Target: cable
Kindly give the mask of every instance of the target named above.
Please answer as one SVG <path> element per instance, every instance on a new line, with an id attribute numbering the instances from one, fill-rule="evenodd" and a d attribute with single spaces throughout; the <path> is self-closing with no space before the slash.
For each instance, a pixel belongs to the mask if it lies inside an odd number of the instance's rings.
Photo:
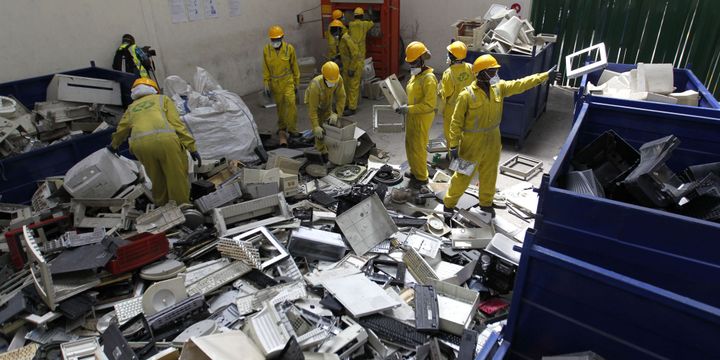
<path id="1" fill-rule="evenodd" d="M 306 10 L 304 10 L 298 13 L 298 15 L 303 14 L 303 13 L 311 11 L 321 7 L 321 5 L 318 5 L 314 7 Z"/>

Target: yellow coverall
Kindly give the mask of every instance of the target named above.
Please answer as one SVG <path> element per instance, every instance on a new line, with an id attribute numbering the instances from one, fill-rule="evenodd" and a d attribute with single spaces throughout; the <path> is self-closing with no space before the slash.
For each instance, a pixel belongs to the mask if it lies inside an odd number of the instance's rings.
<path id="1" fill-rule="evenodd" d="M 278 130 L 293 133 L 297 133 L 297 121 L 296 98 L 295 89 L 299 86 L 300 74 L 294 47 L 284 41 L 279 49 L 273 48 L 271 44 L 264 45 L 263 54 L 263 80 L 265 85 L 269 87 L 277 106 L 278 120 Z"/>
<path id="2" fill-rule="evenodd" d="M 444 199 L 444 205 L 449 208 L 454 208 L 472 179 L 477 174 L 479 181 L 479 205 L 486 207 L 492 206 L 497 176 L 501 150 L 501 136 L 499 127 L 502 118 L 503 104 L 503 98 L 522 93 L 548 80 L 548 73 L 539 73 L 515 80 L 509 81 L 500 81 L 495 85 L 490 86 L 490 97 L 474 83 L 466 88 L 459 94 L 450 127 L 449 147 L 459 147 L 459 157 L 464 160 L 473 162 L 476 166 L 471 177 L 457 172 L 452 176 L 449 188 Z"/>
<path id="3" fill-rule="evenodd" d="M 344 80 L 345 91 L 348 96 L 352 93 L 353 89 L 357 88 L 358 93 L 355 93 L 354 105 L 352 102 L 352 98 L 348 97 L 348 108 L 355 110 L 357 107 L 357 96 L 359 92 L 363 60 L 360 56 L 358 46 L 352 39 L 349 34 L 345 33 L 341 37 L 338 45 L 341 62 L 342 76 Z M 350 76 L 350 71 L 354 71 L 353 76 Z"/>
<path id="4" fill-rule="evenodd" d="M 405 142 L 406 154 L 410 168 L 411 173 L 418 181 L 426 181 L 428 178 L 428 172 L 426 163 L 427 157 L 427 146 L 429 139 L 429 132 L 435 115 L 435 111 L 437 100 L 437 80 L 433 72 L 433 68 L 428 68 L 417 75 L 411 77 L 406 87 L 408 98 L 408 111 L 406 121 L 406 133 Z"/>
<path id="5" fill-rule="evenodd" d="M 357 108 L 360 95 L 360 89 L 364 68 L 364 60 L 366 57 L 366 36 L 368 31 L 373 27 L 374 23 L 368 20 L 352 20 L 348 26 L 349 30 L 348 31 L 351 38 L 354 41 L 358 48 L 358 55 L 352 67 L 355 71 L 355 76 L 346 78 L 346 89 L 348 100 L 348 108 L 355 111 Z"/>
<path id="6" fill-rule="evenodd" d="M 343 113 L 346 101 L 346 94 L 341 76 L 333 88 L 328 87 L 325 82 L 323 75 L 317 75 L 310 83 L 305 93 L 304 101 L 307 106 L 312 128 L 318 127 L 329 118 L 332 112 L 331 109 L 335 95 L 336 113 L 340 115 Z M 315 142 L 315 148 L 323 154 L 327 154 L 327 148 L 324 142 L 316 137 Z"/>
<path id="7" fill-rule="evenodd" d="M 328 45 L 328 49 L 327 58 L 328 61 L 335 61 L 337 56 L 339 56 L 338 47 L 338 42 L 328 29 L 325 33 Z M 347 33 L 347 29 L 343 27 L 342 33 L 343 35 Z M 341 37 L 342 39 L 342 34 Z"/>
<path id="8" fill-rule="evenodd" d="M 440 99 L 444 104 L 443 115 L 443 127 L 445 140 L 449 139 L 449 131 L 453 113 L 458 96 L 463 89 L 474 81 L 475 77 L 472 72 L 472 64 L 462 62 L 453 64 L 447 69 L 444 72 L 441 80 L 439 93 Z"/>
<path id="9" fill-rule="evenodd" d="M 116 149 L 129 137 L 130 150 L 143 165 L 152 183 L 152 192 L 155 205 L 162 206 L 172 199 L 178 204 L 189 203 L 190 186 L 188 176 L 188 161 L 186 150 L 193 152 L 197 151 L 194 139 L 181 120 L 173 102 L 169 97 L 162 95 L 147 95 L 137 99 L 128 107 L 119 123 L 115 132 L 112 136 L 111 146 Z"/>

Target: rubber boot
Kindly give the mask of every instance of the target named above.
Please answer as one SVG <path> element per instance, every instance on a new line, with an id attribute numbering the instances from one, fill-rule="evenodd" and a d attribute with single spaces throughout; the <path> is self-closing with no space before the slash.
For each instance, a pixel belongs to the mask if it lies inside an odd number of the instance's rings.
<path id="1" fill-rule="evenodd" d="M 490 213 L 492 218 L 495 218 L 496 215 L 495 210 L 492 206 L 480 206 L 480 210 L 487 213 Z"/>
<path id="2" fill-rule="evenodd" d="M 355 114 L 356 113 L 356 109 L 345 109 L 343 113 L 343 116 L 351 116 Z"/>
<path id="3" fill-rule="evenodd" d="M 285 130 L 281 130 L 278 132 L 279 138 L 279 145 L 282 147 L 286 147 L 288 146 L 288 142 L 287 133 Z"/>

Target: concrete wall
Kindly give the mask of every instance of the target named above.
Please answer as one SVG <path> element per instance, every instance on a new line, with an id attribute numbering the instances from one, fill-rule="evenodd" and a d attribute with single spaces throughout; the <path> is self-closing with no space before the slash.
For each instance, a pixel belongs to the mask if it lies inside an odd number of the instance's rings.
<path id="1" fill-rule="evenodd" d="M 483 15 L 493 3 L 504 4 L 508 6 L 514 3 L 519 3 L 522 8 L 519 16 L 524 18 L 529 17 L 532 4 L 532 0 L 518 0 L 507 2 L 495 0 L 449 0 L 445 1 L 429 0 L 401 0 L 401 10 L 400 15 L 401 35 L 406 44 L 414 40 L 423 41 L 433 55 L 428 65 L 434 68 L 436 72 L 442 72 L 446 67 L 446 48 L 453 35 L 451 24 L 460 19 L 471 19 Z"/>
<path id="2" fill-rule="evenodd" d="M 157 63 L 159 80 L 170 74 L 179 75 L 190 82 L 197 66 L 204 67 L 216 76 L 225 88 L 243 94 L 258 90 L 262 87 L 261 49 L 267 40 L 266 33 L 268 26 L 279 23 L 285 30 L 287 40 L 295 45 L 299 56 L 320 56 L 324 50 L 324 42 L 319 41 L 319 23 L 312 23 L 298 26 L 295 19 L 298 12 L 318 6 L 319 0 L 241 0 L 241 16 L 230 17 L 228 0 L 217 0 L 220 17 L 190 22 L 172 24 L 168 0 L 0 0 L 0 23 L 3 31 L 0 37 L 0 83 L 65 70 L 89 66 L 90 60 L 95 60 L 98 66 L 110 68 L 113 56 L 123 33 L 133 33 L 139 45 L 150 45 L 158 51 Z M 304 14 L 307 20 L 319 18 L 320 8 Z"/>

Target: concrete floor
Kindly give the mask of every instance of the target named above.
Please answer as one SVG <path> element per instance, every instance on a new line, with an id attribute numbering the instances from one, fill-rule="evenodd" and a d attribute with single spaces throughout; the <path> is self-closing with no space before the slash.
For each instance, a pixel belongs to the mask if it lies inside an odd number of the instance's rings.
<path id="1" fill-rule="evenodd" d="M 528 136 L 522 149 L 516 150 L 514 141 L 503 139 L 503 148 L 501 156 L 501 163 L 517 154 L 525 155 L 543 161 L 543 173 L 549 173 L 555 158 L 564 142 L 572 124 L 573 99 L 571 90 L 552 86 L 550 90 L 546 112 L 542 114 Z M 367 132 L 376 144 L 378 148 L 389 153 L 389 164 L 400 165 L 406 162 L 404 143 L 404 132 L 373 132 L 372 125 L 372 106 L 388 104 L 383 100 L 377 101 L 362 99 L 357 114 L 347 118 L 356 122 L 358 126 Z M 243 98 L 252 111 L 260 131 L 275 133 L 277 120 L 275 108 L 264 109 L 260 106 L 261 99 L 258 93 Z M 310 129 L 310 124 L 305 104 L 300 104 L 298 108 L 298 130 Z M 498 178 L 496 187 L 502 190 L 519 182 L 519 180 L 500 174 Z M 431 139 L 436 138 L 442 135 L 442 117 L 439 113 L 435 118 L 430 134 Z M 391 112 L 381 112 L 383 120 L 395 123 L 398 119 L 396 114 Z M 517 226 L 526 227 L 531 224 L 525 222 L 514 216 L 506 216 Z M 542 176 L 538 175 L 529 180 L 535 187 L 539 187 Z M 507 213 L 503 209 L 498 214 Z M 472 183 L 476 184 L 477 180 Z"/>

